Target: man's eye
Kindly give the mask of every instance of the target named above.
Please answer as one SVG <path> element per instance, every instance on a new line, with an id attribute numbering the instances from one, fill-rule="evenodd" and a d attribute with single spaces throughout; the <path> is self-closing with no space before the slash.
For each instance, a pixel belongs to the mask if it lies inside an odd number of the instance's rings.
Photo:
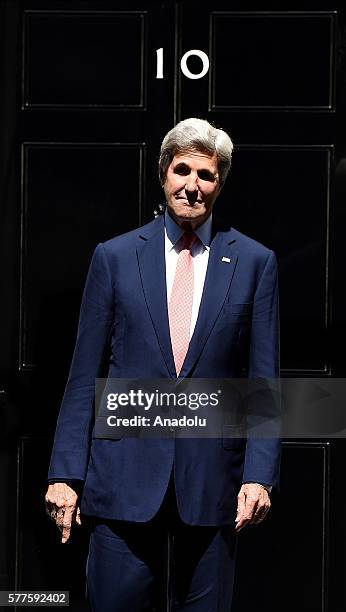
<path id="1" fill-rule="evenodd" d="M 214 182 L 215 179 L 214 175 L 207 171 L 199 171 L 198 174 L 199 178 L 203 180 L 208 181 Z"/>
<path id="2" fill-rule="evenodd" d="M 174 171 L 175 171 L 176 174 L 183 175 L 185 176 L 189 174 L 190 170 L 185 166 L 177 166 Z"/>

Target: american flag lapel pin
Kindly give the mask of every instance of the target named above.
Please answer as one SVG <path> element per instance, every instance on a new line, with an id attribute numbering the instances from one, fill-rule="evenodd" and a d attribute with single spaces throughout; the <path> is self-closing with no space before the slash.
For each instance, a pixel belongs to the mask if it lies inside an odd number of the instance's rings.
<path id="1" fill-rule="evenodd" d="M 221 261 L 226 263 L 230 263 L 231 261 L 231 259 L 227 257 L 223 256 Z"/>

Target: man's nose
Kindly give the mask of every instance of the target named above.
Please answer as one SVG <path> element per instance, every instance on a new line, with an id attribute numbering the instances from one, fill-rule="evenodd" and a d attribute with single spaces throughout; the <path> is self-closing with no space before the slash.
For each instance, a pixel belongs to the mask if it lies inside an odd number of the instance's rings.
<path id="1" fill-rule="evenodd" d="M 185 187 L 186 191 L 192 193 L 198 190 L 198 176 L 197 174 L 195 175 L 189 175 L 186 180 Z"/>

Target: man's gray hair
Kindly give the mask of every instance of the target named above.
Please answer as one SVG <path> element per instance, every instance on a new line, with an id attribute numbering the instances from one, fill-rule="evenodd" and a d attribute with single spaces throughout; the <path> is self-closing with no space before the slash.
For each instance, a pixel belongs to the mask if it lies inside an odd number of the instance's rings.
<path id="1" fill-rule="evenodd" d="M 197 118 L 189 118 L 179 122 L 174 128 L 167 133 L 162 142 L 159 160 L 159 176 L 162 186 L 165 180 L 168 168 L 175 154 L 184 153 L 190 151 L 197 151 L 212 155 L 216 153 L 218 161 L 218 167 L 220 186 L 222 187 L 230 170 L 233 147 L 232 141 L 228 134 L 221 129 L 217 129 L 207 121 Z"/>

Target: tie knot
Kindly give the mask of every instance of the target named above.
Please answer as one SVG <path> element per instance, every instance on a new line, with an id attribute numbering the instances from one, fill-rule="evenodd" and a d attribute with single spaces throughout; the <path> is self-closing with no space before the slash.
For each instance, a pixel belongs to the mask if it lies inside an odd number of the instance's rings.
<path id="1" fill-rule="evenodd" d="M 181 238 L 182 244 L 182 250 L 186 249 L 190 251 L 192 246 L 196 240 L 197 238 L 196 234 L 193 232 L 184 232 Z"/>

